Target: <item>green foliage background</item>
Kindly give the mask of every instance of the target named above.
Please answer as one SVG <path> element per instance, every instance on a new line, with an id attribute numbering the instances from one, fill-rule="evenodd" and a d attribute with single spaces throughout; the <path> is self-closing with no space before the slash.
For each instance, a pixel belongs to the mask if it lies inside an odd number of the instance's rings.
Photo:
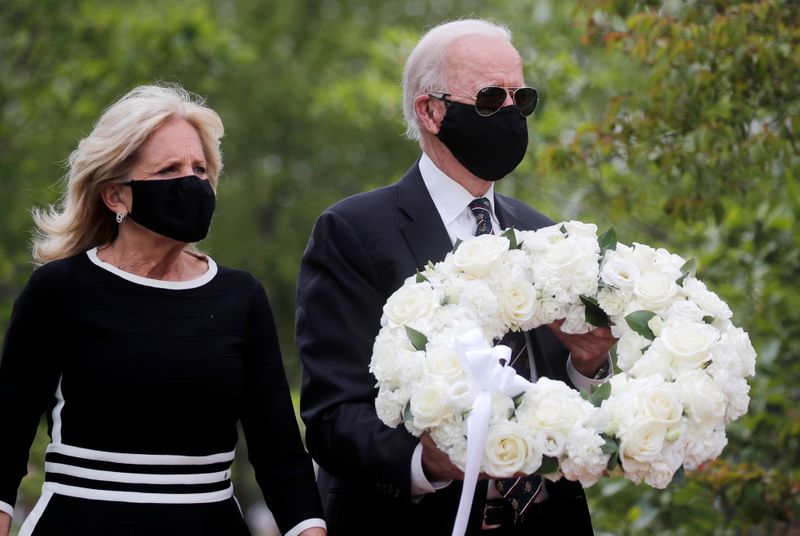
<path id="1" fill-rule="evenodd" d="M 615 227 L 622 242 L 640 241 L 700 260 L 699 276 L 732 306 L 735 322 L 748 330 L 760 355 L 749 415 L 728 428 L 730 442 L 721 459 L 661 492 L 611 478 L 588 490 L 598 534 L 798 534 L 800 521 L 800 236 L 796 229 L 800 198 L 800 118 L 800 6 L 792 0 L 735 1 L 533 0 L 295 0 L 160 0 L 4 0 L 0 6 L 0 327 L 4 331 L 13 301 L 29 276 L 30 209 L 59 199 L 64 160 L 106 105 L 136 85 L 158 81 L 177 82 L 207 98 L 226 123 L 225 168 L 212 234 L 203 247 L 221 263 L 250 270 L 265 284 L 275 309 L 290 383 L 299 384 L 299 365 L 293 343 L 294 279 L 315 216 L 338 198 L 396 181 L 416 158 L 418 147 L 403 138 L 399 82 L 405 57 L 424 28 L 445 20 L 475 15 L 508 23 L 526 66 L 526 79 L 542 93 L 542 105 L 530 120 L 531 142 L 526 161 L 498 188 L 527 201 L 557 220 L 574 219 Z M 31 458 L 31 474 L 24 483 L 19 503 L 30 508 L 41 483 L 41 454 L 46 438 L 40 433 Z M 247 464 L 238 464 L 239 494 L 247 505 L 260 500 Z"/>

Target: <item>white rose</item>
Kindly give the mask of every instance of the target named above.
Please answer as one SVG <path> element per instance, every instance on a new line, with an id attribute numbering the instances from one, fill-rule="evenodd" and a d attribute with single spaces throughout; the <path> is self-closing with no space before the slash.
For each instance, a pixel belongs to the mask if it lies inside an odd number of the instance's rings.
<path id="1" fill-rule="evenodd" d="M 466 381 L 459 381 L 448 385 L 447 389 L 448 403 L 451 408 L 455 411 L 463 412 L 469 409 L 473 406 L 476 396 L 476 394 L 471 384 Z"/>
<path id="2" fill-rule="evenodd" d="M 489 428 L 483 458 L 483 471 L 495 477 L 507 478 L 517 473 L 529 474 L 535 471 L 541 466 L 542 458 L 541 448 L 537 445 L 534 437 L 527 428 L 513 422 L 497 423 Z"/>
<path id="3" fill-rule="evenodd" d="M 431 315 L 434 309 L 439 306 L 441 299 L 428 282 L 403 286 L 390 296 L 384 307 L 384 317 L 382 321 L 383 326 L 389 325 L 404 326 L 417 319 Z"/>
<path id="4" fill-rule="evenodd" d="M 695 302 L 699 307 L 707 312 L 715 318 L 728 320 L 732 317 L 732 313 L 727 304 L 718 297 L 715 293 L 708 291 L 705 284 L 693 277 L 687 277 L 682 284 L 682 288 L 685 295 Z"/>
<path id="5" fill-rule="evenodd" d="M 668 426 L 677 424 L 683 413 L 683 408 L 676 385 L 659 381 L 645 389 L 641 396 L 640 403 L 645 414 L 652 419 Z"/>
<path id="6" fill-rule="evenodd" d="M 534 286 L 525 280 L 511 280 L 502 286 L 500 292 L 500 308 L 507 321 L 510 326 L 517 326 L 528 321 L 532 318 L 536 311 L 538 303 Z"/>
<path id="7" fill-rule="evenodd" d="M 616 348 L 617 358 L 617 366 L 624 371 L 628 371 L 632 365 L 642 357 L 642 349 L 650 345 L 651 341 L 635 332 L 629 329 L 623 333 L 621 338 L 618 340 Z"/>
<path id="8" fill-rule="evenodd" d="M 462 381 L 466 379 L 466 373 L 457 354 L 452 346 L 433 346 L 430 341 L 427 347 L 425 363 L 427 373 L 438 376 L 443 380 L 451 384 L 458 381 Z"/>
<path id="9" fill-rule="evenodd" d="M 548 227 L 542 228 L 535 231 L 526 231 L 519 233 L 522 243 L 523 249 L 535 254 L 543 252 L 550 248 L 552 245 L 565 239 L 564 234 L 560 231 L 559 226 L 554 225 Z"/>
<path id="10" fill-rule="evenodd" d="M 542 451 L 543 455 L 553 458 L 557 458 L 562 455 L 566 446 L 566 435 L 556 430 L 539 430 L 537 435 L 538 435 L 539 442 L 542 446 Z"/>
<path id="11" fill-rule="evenodd" d="M 379 382 L 386 382 L 396 386 L 404 379 L 416 376 L 420 373 L 419 366 L 424 366 L 424 356 L 423 352 L 410 351 L 397 344 L 390 338 L 384 338 L 378 337 L 373 348 L 373 354 L 369 369 Z"/>
<path id="12" fill-rule="evenodd" d="M 506 238 L 489 234 L 487 234 L 465 240 L 453 254 L 453 263 L 456 268 L 473 277 L 479 278 L 488 274 L 494 265 L 500 262 L 502 258 L 508 251 L 509 243 Z"/>
<path id="13" fill-rule="evenodd" d="M 629 368 L 628 373 L 635 378 L 643 378 L 658 375 L 668 379 L 673 378 L 673 373 L 668 356 L 660 339 L 656 339 L 650 346 L 641 358 L 640 358 Z"/>
<path id="14" fill-rule="evenodd" d="M 613 251 L 608 251 L 601 267 L 600 272 L 602 282 L 624 291 L 632 291 L 636 282 L 640 275 L 639 269 L 633 262 L 623 259 Z"/>
<path id="15" fill-rule="evenodd" d="M 693 302 L 689 300 L 680 300 L 673 303 L 669 308 L 664 316 L 669 322 L 675 323 L 682 320 L 687 322 L 698 323 L 702 322 L 707 313 L 702 310 Z"/>
<path id="16" fill-rule="evenodd" d="M 693 370 L 680 375 L 675 379 L 680 389 L 680 397 L 690 420 L 696 423 L 714 423 L 721 422 L 725 414 L 727 403 L 725 395 L 716 381 L 703 370 Z"/>
<path id="17" fill-rule="evenodd" d="M 678 287 L 673 279 L 659 272 L 651 271 L 642 274 L 634 283 L 633 292 L 637 300 L 648 310 L 659 310 L 670 305 L 674 299 L 678 291 Z"/>
<path id="18" fill-rule="evenodd" d="M 677 370 L 682 371 L 698 368 L 709 359 L 709 352 L 719 338 L 719 332 L 711 326 L 705 324 L 684 322 L 683 321 L 673 324 L 669 324 L 665 326 L 658 340 L 662 343 L 665 350 Z"/>
<path id="19" fill-rule="evenodd" d="M 629 458 L 641 462 L 649 462 L 659 456 L 667 436 L 667 426 L 660 422 L 647 418 L 640 418 L 633 422 L 629 428 L 621 431 L 620 455 L 624 466 Z"/>
<path id="20" fill-rule="evenodd" d="M 570 237 L 579 237 L 591 240 L 597 241 L 597 226 L 594 224 L 588 224 L 578 221 L 569 221 L 562 224 Z"/>
<path id="21" fill-rule="evenodd" d="M 411 391 L 410 404 L 410 409 L 416 426 L 424 429 L 431 428 L 437 425 L 452 412 L 448 403 L 447 386 L 444 382 L 438 381 L 428 381 L 419 385 Z"/>

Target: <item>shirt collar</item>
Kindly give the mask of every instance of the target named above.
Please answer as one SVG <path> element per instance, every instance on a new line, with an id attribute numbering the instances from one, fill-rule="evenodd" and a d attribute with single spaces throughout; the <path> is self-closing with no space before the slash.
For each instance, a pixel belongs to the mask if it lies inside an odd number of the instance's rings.
<path id="1" fill-rule="evenodd" d="M 424 151 L 419 162 L 419 168 L 425 185 L 443 221 L 446 226 L 453 222 L 458 216 L 464 212 L 475 197 L 462 186 L 439 169 Z M 494 207 L 493 183 L 484 195 L 489 201 L 494 214 Z"/>

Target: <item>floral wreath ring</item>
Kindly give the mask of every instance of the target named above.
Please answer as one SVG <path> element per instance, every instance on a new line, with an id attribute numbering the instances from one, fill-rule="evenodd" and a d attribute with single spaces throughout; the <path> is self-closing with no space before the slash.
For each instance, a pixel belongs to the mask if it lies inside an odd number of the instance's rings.
<path id="1" fill-rule="evenodd" d="M 596 225 L 570 221 L 532 231 L 505 230 L 502 235 L 485 235 L 458 242 L 445 259 L 412 276 L 386 302 L 370 365 L 379 389 L 375 403 L 378 416 L 388 427 L 403 425 L 417 437 L 427 430 L 437 445 L 462 469 L 468 468 L 468 450 L 484 472 L 499 478 L 538 472 L 552 481 L 562 477 L 590 486 L 605 474 L 620 474 L 633 481 L 664 489 L 676 474 L 718 457 L 726 444 L 725 425 L 747 412 L 750 390 L 745 378 L 754 374 L 756 354 L 746 332 L 732 324 L 730 308 L 694 276 L 695 262 L 640 243 L 629 246 L 617 242 L 613 229 L 598 238 Z M 594 326 L 609 325 L 617 338 L 615 375 L 592 393 L 580 393 L 562 382 L 543 377 L 533 384 L 513 374 L 502 348 L 490 345 L 509 331 L 526 331 L 563 318 L 562 331 L 583 334 Z M 485 415 L 485 431 L 469 425 L 479 408 Z"/>

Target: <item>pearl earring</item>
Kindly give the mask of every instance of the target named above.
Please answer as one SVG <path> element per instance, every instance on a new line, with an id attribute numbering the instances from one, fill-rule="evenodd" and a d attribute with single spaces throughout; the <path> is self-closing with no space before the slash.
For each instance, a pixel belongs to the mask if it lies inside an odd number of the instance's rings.
<path id="1" fill-rule="evenodd" d="M 120 224 L 122 223 L 126 216 L 126 213 L 122 211 L 116 213 L 116 217 L 115 218 L 117 223 Z"/>

